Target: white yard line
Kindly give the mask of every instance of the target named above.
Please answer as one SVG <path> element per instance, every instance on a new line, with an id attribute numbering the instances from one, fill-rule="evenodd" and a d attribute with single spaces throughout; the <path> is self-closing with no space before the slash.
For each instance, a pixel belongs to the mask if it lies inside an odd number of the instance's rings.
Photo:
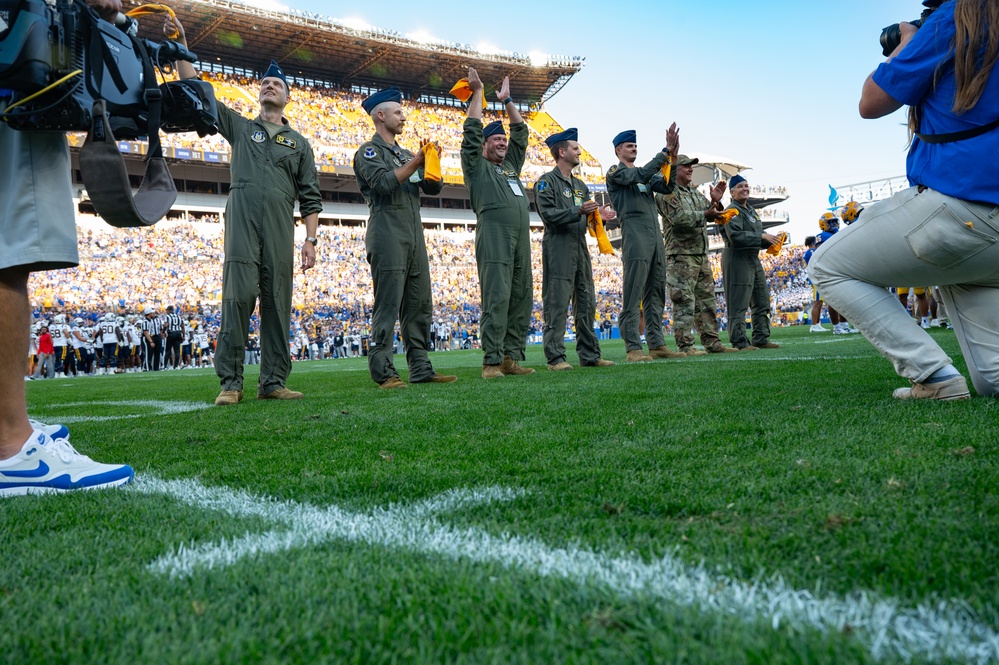
<path id="1" fill-rule="evenodd" d="M 797 630 L 850 631 L 853 638 L 863 641 L 876 659 L 887 655 L 934 660 L 958 659 L 982 662 L 999 659 L 999 636 L 958 601 L 904 608 L 896 600 L 859 592 L 843 597 L 815 597 L 811 592 L 790 588 L 779 576 L 747 583 L 686 564 L 669 555 L 649 564 L 630 553 L 614 557 L 579 546 L 551 547 L 537 540 L 504 533 L 496 536 L 476 527 L 458 528 L 443 523 L 434 515 L 489 502 L 512 500 L 527 494 L 520 490 L 491 487 L 473 490 L 454 490 L 416 504 L 391 506 L 357 514 L 332 505 L 325 508 L 252 496 L 244 491 L 221 487 L 207 487 L 190 480 L 166 481 L 150 477 L 136 478 L 135 489 L 146 493 L 165 494 L 192 506 L 240 517 L 260 517 L 280 526 L 275 531 L 207 544 L 183 546 L 149 564 L 150 571 L 175 578 L 234 564 L 243 559 L 337 540 L 405 550 L 461 561 L 499 564 L 512 570 L 607 588 L 622 597 L 654 597 L 671 604 L 753 621 L 764 620 L 776 629 L 785 624 Z"/>
<path id="2" fill-rule="evenodd" d="M 112 420 L 131 419 L 161 415 L 170 415 L 212 408 L 212 404 L 207 402 L 172 401 L 152 400 L 130 400 L 128 401 L 96 401 L 56 404 L 51 405 L 51 409 L 60 408 L 70 408 L 102 406 L 112 406 L 121 409 L 137 408 L 144 409 L 142 413 L 123 414 L 103 416 L 61 416 L 50 420 L 65 424 L 81 422 L 108 421 Z M 38 416 L 42 421 L 46 420 L 46 416 Z"/>

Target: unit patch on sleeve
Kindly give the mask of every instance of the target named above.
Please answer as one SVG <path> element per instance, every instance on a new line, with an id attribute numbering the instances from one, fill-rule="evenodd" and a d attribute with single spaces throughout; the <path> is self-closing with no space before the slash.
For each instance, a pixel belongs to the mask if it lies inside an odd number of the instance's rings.
<path id="1" fill-rule="evenodd" d="M 364 151 L 363 156 L 368 159 L 372 159 L 376 156 L 376 152 L 374 148 L 369 146 Z"/>

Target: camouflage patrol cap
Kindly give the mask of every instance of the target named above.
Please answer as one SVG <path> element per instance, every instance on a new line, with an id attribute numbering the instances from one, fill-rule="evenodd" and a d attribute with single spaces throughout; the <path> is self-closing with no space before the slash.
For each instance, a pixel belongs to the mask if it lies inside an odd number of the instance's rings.
<path id="1" fill-rule="evenodd" d="M 677 165 L 694 165 L 699 163 L 699 158 L 692 158 L 683 154 L 679 154 L 677 161 Z"/>

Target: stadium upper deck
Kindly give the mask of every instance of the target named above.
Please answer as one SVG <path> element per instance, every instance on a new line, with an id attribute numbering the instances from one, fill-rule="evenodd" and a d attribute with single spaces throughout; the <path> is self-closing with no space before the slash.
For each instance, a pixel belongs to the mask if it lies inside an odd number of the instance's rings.
<path id="1" fill-rule="evenodd" d="M 508 75 L 515 84 L 519 102 L 536 106 L 550 99 L 584 66 L 584 58 L 576 56 L 532 56 L 516 53 L 479 53 L 469 45 L 443 41 L 421 42 L 390 31 L 349 27 L 331 17 L 293 10 L 289 13 L 276 12 L 224 0 L 185 0 L 171 5 L 185 26 L 189 47 L 205 62 L 260 73 L 272 59 L 278 61 L 288 76 L 303 85 L 328 82 L 362 91 L 396 85 L 411 99 L 433 103 L 455 104 L 448 92 L 455 81 L 465 75 L 469 66 L 475 66 L 484 81 L 498 82 Z"/>

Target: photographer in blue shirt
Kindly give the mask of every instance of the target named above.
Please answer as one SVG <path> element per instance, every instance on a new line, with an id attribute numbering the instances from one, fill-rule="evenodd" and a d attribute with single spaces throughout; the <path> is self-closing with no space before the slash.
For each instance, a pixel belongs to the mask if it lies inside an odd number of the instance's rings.
<path id="1" fill-rule="evenodd" d="M 940 287 L 977 393 L 999 395 L 999 158 L 999 68 L 994 67 L 998 48 L 989 33 L 999 29 L 999 0 L 947 0 L 918 27 L 900 22 L 901 43 L 865 81 L 859 111 L 864 118 L 880 118 L 908 104 L 911 145 L 906 163 L 910 187 L 887 200 L 866 208 L 857 221 L 818 248 L 809 267 L 812 278 L 827 301 L 846 316 L 894 365 L 897 372 L 913 385 L 893 391 L 897 399 L 968 399 L 967 382 L 932 338 L 907 314 L 886 287 L 896 284 L 934 284 Z"/>

